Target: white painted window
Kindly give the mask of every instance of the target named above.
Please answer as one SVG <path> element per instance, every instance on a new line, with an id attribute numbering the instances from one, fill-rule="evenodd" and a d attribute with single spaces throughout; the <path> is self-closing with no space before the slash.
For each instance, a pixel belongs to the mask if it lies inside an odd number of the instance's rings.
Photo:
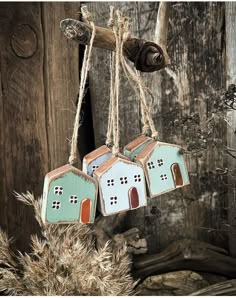
<path id="1" fill-rule="evenodd" d="M 92 168 L 92 172 L 93 172 L 100 166 L 96 165 L 93 165 Z"/>
<path id="2" fill-rule="evenodd" d="M 117 197 L 116 196 L 114 197 L 110 197 L 110 205 L 117 204 Z"/>
<path id="3" fill-rule="evenodd" d="M 114 186 L 114 179 L 108 179 L 107 182 L 107 186 Z"/>
<path id="4" fill-rule="evenodd" d="M 76 204 L 78 201 L 78 197 L 75 195 L 71 195 L 69 199 L 69 202 L 73 204 Z"/>
<path id="5" fill-rule="evenodd" d="M 155 168 L 154 163 L 151 161 L 152 162 L 148 162 L 147 165 L 149 169 L 151 169 Z"/>
<path id="6" fill-rule="evenodd" d="M 141 176 L 139 173 L 138 175 L 134 175 L 134 181 L 137 182 L 141 182 Z"/>
<path id="7" fill-rule="evenodd" d="M 61 203 L 58 201 L 53 201 L 52 206 L 53 209 L 60 209 L 60 207 Z"/>
<path id="8" fill-rule="evenodd" d="M 120 177 L 120 183 L 123 184 L 127 184 L 128 182 L 128 178 L 126 177 Z"/>
<path id="9" fill-rule="evenodd" d="M 55 186 L 54 189 L 54 194 L 58 195 L 62 195 L 63 193 L 63 187 L 61 186 Z"/>
<path id="10" fill-rule="evenodd" d="M 161 180 L 167 180 L 167 176 L 168 175 L 164 174 L 160 176 Z"/>

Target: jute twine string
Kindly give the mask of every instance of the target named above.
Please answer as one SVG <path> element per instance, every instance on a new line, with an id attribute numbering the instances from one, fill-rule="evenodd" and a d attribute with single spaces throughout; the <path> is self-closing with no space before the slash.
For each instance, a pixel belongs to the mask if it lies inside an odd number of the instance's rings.
<path id="1" fill-rule="evenodd" d="M 149 93 L 150 95 L 150 92 L 143 82 L 140 76 L 138 76 L 131 66 L 127 63 L 124 57 L 124 55 L 121 55 L 122 59 L 121 61 L 124 72 L 130 83 L 132 81 L 137 84 L 139 89 L 139 96 L 141 104 L 142 117 L 143 123 L 143 133 L 147 134 L 147 132 L 150 127 L 151 132 L 151 136 L 156 140 L 158 139 L 158 133 L 155 127 L 155 125 L 150 112 L 147 106 L 146 100 L 145 91 Z M 132 82 L 131 85 L 132 87 Z"/>
<path id="2" fill-rule="evenodd" d="M 92 28 L 92 33 L 89 45 L 85 47 L 84 57 L 83 60 L 81 72 L 81 77 L 77 107 L 75 119 L 74 124 L 73 133 L 71 141 L 71 147 L 69 159 L 69 164 L 73 165 L 77 160 L 78 156 L 77 146 L 78 132 L 80 125 L 81 125 L 80 120 L 80 114 L 83 100 L 84 96 L 86 81 L 88 73 L 90 67 L 90 63 L 92 50 L 96 29 L 95 31 L 95 26 L 93 22 L 91 14 L 88 11 L 86 6 L 82 6 L 81 10 L 84 20 L 88 23 L 89 23 Z"/>
<path id="3" fill-rule="evenodd" d="M 123 70 L 131 86 L 140 100 L 142 120 L 142 134 L 148 135 L 148 134 L 151 129 L 151 135 L 156 141 L 158 138 L 158 133 L 155 127 L 154 122 L 151 115 L 151 108 L 154 101 L 154 97 L 150 89 L 145 85 L 136 69 L 135 70 L 127 63 L 123 53 L 123 47 L 124 43 L 129 36 L 129 23 L 127 18 L 123 17 L 120 11 L 117 11 L 117 28 L 115 27 L 114 14 L 114 8 L 110 6 L 110 18 L 108 23 L 113 30 L 116 38 L 116 59 L 115 63 L 117 67 L 117 63 L 121 64 Z M 112 66 L 115 61 L 111 62 L 111 95 L 110 102 L 111 106 L 109 109 L 108 132 L 107 133 L 107 143 L 111 142 L 112 138 L 111 131 L 115 132 L 114 140 L 119 132 L 119 123 L 118 121 L 119 117 L 117 113 L 111 111 L 114 106 L 118 104 L 117 102 L 118 98 L 117 97 L 119 92 L 116 88 L 116 91 L 112 89 L 115 85 L 117 88 L 117 83 L 113 84 L 113 79 L 116 83 L 116 78 L 114 78 Z M 150 109 L 148 109 L 146 99 L 146 92 L 151 98 L 151 104 Z M 115 96 L 115 101 L 112 100 L 113 96 Z M 115 111 L 119 112 L 117 106 Z M 118 84 L 120 84 L 120 78 Z M 117 150 L 117 143 L 116 148 Z"/>
<path id="4" fill-rule="evenodd" d="M 106 140 L 106 144 L 108 147 L 112 147 L 113 143 L 113 118 L 112 120 L 113 114 L 114 94 L 114 90 L 113 86 L 114 82 L 114 72 L 115 56 L 114 52 L 111 52 L 110 55 L 110 100 L 109 105 L 108 120 L 107 131 Z M 114 8 L 112 5 L 110 8 L 110 17 L 108 21 L 108 26 L 112 31 L 115 24 L 114 21 Z"/>
<path id="5" fill-rule="evenodd" d="M 119 102 L 120 80 L 120 65 L 121 61 L 122 31 L 122 27 L 121 12 L 117 10 L 116 12 L 117 18 L 117 27 L 113 25 L 113 31 L 115 36 L 116 44 L 115 60 L 114 71 L 114 83 L 113 88 L 114 92 L 112 103 L 112 107 L 113 115 L 112 119 L 113 123 L 113 144 L 114 142 L 112 149 L 113 155 L 117 155 L 119 152 L 120 129 L 119 124 Z"/>

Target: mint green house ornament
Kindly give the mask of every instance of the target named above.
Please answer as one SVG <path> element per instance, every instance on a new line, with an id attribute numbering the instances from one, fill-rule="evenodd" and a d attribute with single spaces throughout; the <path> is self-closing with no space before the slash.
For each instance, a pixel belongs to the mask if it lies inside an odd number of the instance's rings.
<path id="1" fill-rule="evenodd" d="M 189 178 L 186 165 L 180 146 L 159 142 L 151 142 L 139 153 L 135 159 L 135 162 L 139 164 L 143 167 L 146 179 L 149 195 L 152 198 L 162 194 L 184 186 L 189 184 Z"/>
<path id="2" fill-rule="evenodd" d="M 95 218 L 97 199 L 98 186 L 96 180 L 70 165 L 65 165 L 48 173 L 45 178 L 44 182 L 43 199 L 41 215 L 44 223 L 73 223 L 77 222 L 84 223 L 93 223 Z"/>

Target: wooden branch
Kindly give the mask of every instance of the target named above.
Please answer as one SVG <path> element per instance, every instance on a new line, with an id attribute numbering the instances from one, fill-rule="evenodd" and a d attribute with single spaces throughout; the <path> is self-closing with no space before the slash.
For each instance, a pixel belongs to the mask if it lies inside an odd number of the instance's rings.
<path id="1" fill-rule="evenodd" d="M 153 42 L 142 39 L 134 38 L 128 38 L 124 44 L 124 53 L 127 58 L 133 62 L 137 70 L 144 72 L 151 72 L 159 70 L 163 68 L 171 62 L 165 48 L 163 48 L 159 45 Z M 88 45 L 89 41 L 90 41 L 92 29 L 89 25 L 74 19 L 66 19 L 61 21 L 60 25 L 61 29 L 67 38 L 78 42 L 84 45 Z M 94 41 L 94 47 L 100 48 L 113 51 L 115 50 L 115 36 L 112 30 L 96 26 L 96 33 Z M 166 17 L 164 20 L 166 21 Z"/>
<path id="2" fill-rule="evenodd" d="M 234 278 L 233 280 L 229 280 L 225 281 L 215 284 L 209 286 L 205 288 L 199 290 L 189 295 L 192 296 L 231 296 L 236 295 L 236 281 Z"/>
<path id="3" fill-rule="evenodd" d="M 236 278 L 236 259 L 229 256 L 225 250 L 203 242 L 185 239 L 174 243 L 165 249 L 162 253 L 158 254 L 142 256 L 134 259 L 134 274 L 135 278 L 140 278 L 141 280 L 147 277 L 156 274 L 160 274 L 173 271 L 182 270 L 188 270 L 220 274 L 232 278 Z"/>
<path id="4" fill-rule="evenodd" d="M 170 11 L 170 7 L 171 3 L 169 2 L 160 2 L 159 5 L 157 17 L 155 32 L 155 41 L 160 47 L 161 45 L 165 57 L 168 57 L 168 60 L 166 62 L 167 65 L 170 64 L 170 60 L 168 55 L 167 52 L 167 45 L 168 29 L 169 17 Z"/>

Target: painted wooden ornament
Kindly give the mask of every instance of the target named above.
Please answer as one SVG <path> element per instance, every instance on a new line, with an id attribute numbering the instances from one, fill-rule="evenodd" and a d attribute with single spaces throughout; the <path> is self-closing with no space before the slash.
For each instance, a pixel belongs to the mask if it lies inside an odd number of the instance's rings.
<path id="1" fill-rule="evenodd" d="M 86 223 L 93 223 L 95 218 L 95 214 L 97 202 L 98 185 L 95 179 L 87 175 L 74 167 L 70 165 L 65 165 L 48 173 L 45 178 L 44 183 L 43 199 L 41 215 L 44 223 L 71 223 L 75 222 Z"/>
<path id="2" fill-rule="evenodd" d="M 135 159 L 135 162 L 141 164 L 144 170 L 145 174 L 150 197 L 152 198 L 175 189 L 189 184 L 189 178 L 185 161 L 182 154 L 180 152 L 181 147 L 179 146 L 166 143 L 158 142 L 151 142 L 139 153 Z"/>
<path id="3" fill-rule="evenodd" d="M 137 164 L 132 162 L 124 157 L 122 159 L 120 154 L 118 157 L 113 156 L 99 167 L 94 173 L 94 177 L 98 180 L 99 184 L 99 198 L 100 196 L 98 207 L 103 215 L 106 216 L 129 210 L 135 209 L 146 205 L 147 203 L 145 179 L 144 172 L 141 166 Z"/>
<path id="4" fill-rule="evenodd" d="M 112 156 L 112 151 L 106 146 L 104 145 L 84 156 L 83 161 L 83 167 L 82 165 L 83 172 L 90 176 L 93 176 L 93 173 L 98 167 Z"/>
<path id="5" fill-rule="evenodd" d="M 131 161 L 135 161 L 134 160 L 139 153 L 144 149 L 146 145 L 153 141 L 153 139 L 147 136 L 143 135 L 140 136 L 125 146 L 123 151 L 124 155 L 128 157 Z"/>

